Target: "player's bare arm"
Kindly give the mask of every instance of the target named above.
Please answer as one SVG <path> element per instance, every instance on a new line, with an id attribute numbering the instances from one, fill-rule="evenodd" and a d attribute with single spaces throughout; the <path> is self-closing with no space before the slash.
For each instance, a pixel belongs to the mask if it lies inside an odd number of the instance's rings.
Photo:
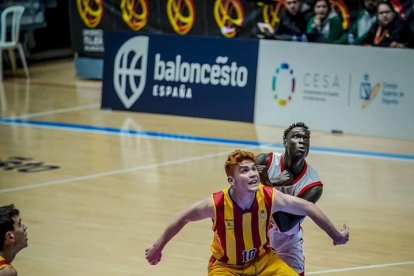
<path id="1" fill-rule="evenodd" d="M 272 212 L 281 211 L 303 216 L 308 216 L 323 230 L 332 238 L 334 245 L 345 244 L 349 239 L 349 228 L 345 223 L 340 231 L 336 229 L 336 228 L 330 219 L 313 203 L 300 198 L 281 193 L 275 190 L 276 194 L 275 194 L 273 207 Z"/>
<path id="2" fill-rule="evenodd" d="M 208 197 L 194 204 L 186 209 L 181 211 L 175 215 L 175 217 L 172 222 L 168 225 L 160 237 L 156 241 L 154 244 L 145 250 L 145 254 L 146 258 L 150 264 L 155 265 L 161 260 L 162 255 L 162 251 L 166 244 L 176 235 L 177 235 L 186 224 L 193 221 L 196 221 L 208 218 L 214 218 L 214 210 L 213 203 L 211 197 Z"/>
<path id="3" fill-rule="evenodd" d="M 8 266 L 4 267 L 4 268 L 0 270 L 0 276 L 16 276 L 18 275 L 16 270 L 14 268 L 10 267 L 6 267 Z"/>
<path id="4" fill-rule="evenodd" d="M 293 175 L 287 170 L 285 170 L 279 175 L 274 179 L 270 180 L 267 173 L 266 166 L 269 161 L 269 153 L 260 153 L 257 157 L 256 166 L 260 176 L 261 183 L 268 186 L 280 186 L 291 185 L 293 180 Z"/>

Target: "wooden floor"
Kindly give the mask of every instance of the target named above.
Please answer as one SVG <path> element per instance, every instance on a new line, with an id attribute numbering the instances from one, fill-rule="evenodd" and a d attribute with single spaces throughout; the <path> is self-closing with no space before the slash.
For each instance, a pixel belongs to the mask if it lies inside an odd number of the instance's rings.
<path id="1" fill-rule="evenodd" d="M 256 153 L 273 150 L 280 151 L 282 129 L 243 123 L 137 113 L 100 111 L 101 82 L 76 79 L 72 60 L 62 60 L 30 66 L 31 80 L 26 80 L 21 70 L 16 77 L 6 71 L 0 93 L 0 205 L 14 203 L 21 211 L 22 218 L 28 225 L 29 247 L 21 252 L 13 263 L 21 275 L 63 276 L 120 275 L 205 275 L 212 235 L 210 221 L 202 221 L 187 226 L 165 249 L 161 263 L 156 266 L 147 265 L 143 250 L 151 244 L 176 212 L 226 185 L 223 166 L 226 155 L 238 147 Z M 304 222 L 307 275 L 369 276 L 386 275 L 414 275 L 414 141 L 408 141 L 341 135 L 312 131 L 312 146 L 308 161 L 319 173 L 325 185 L 324 194 L 318 204 L 339 227 L 345 222 L 350 225 L 351 242 L 346 246 L 334 247 L 329 238 L 308 219 Z"/>

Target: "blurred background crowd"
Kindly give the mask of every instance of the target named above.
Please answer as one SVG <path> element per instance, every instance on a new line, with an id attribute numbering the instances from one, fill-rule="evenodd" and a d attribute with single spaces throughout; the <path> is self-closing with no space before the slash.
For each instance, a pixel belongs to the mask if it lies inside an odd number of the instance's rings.
<path id="1" fill-rule="evenodd" d="M 333 5 L 331 1 L 327 0 L 316 0 L 312 1 L 300 0 L 284 0 L 279 15 L 280 21 L 273 26 L 267 22 L 259 22 L 256 31 L 256 36 L 260 38 L 294 41 L 341 44 L 350 44 L 385 47 L 400 48 L 414 48 L 414 2 L 413 0 L 406 12 L 393 1 L 383 0 L 361 0 L 359 11 L 346 23 L 339 9 Z M 258 6 L 262 2 L 256 2 Z M 266 1 L 269 3 L 273 1 Z"/>

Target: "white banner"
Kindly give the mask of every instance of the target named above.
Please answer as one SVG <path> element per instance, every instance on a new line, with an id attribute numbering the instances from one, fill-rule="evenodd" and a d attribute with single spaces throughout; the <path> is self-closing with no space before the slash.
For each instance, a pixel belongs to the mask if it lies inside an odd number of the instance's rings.
<path id="1" fill-rule="evenodd" d="M 326 131 L 338 130 L 348 133 L 407 139 L 414 140 L 414 51 L 409 49 L 393 49 L 369 47 L 287 42 L 267 40 L 261 40 L 259 46 L 259 55 L 256 86 L 255 113 L 254 123 L 285 127 L 296 121 L 303 121 L 309 124 L 312 129 Z"/>

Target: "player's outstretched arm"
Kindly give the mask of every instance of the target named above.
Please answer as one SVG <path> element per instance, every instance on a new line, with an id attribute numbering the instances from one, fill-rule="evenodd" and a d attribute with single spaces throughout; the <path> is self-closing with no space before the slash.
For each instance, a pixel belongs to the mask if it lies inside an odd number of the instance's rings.
<path id="1" fill-rule="evenodd" d="M 299 216 L 284 212 L 277 212 L 272 214 L 274 220 L 276 224 L 281 232 L 286 232 L 290 230 L 304 219 L 304 216 Z M 323 188 L 322 186 L 314 186 L 305 192 L 301 197 L 302 198 L 313 203 L 315 203 L 318 201 L 322 194 Z"/>
<path id="2" fill-rule="evenodd" d="M 214 218 L 214 209 L 211 196 L 196 203 L 184 210 L 177 213 L 175 217 L 172 222 L 168 225 L 160 237 L 156 241 L 155 243 L 145 250 L 145 256 L 148 261 L 151 265 L 156 265 L 161 259 L 162 255 L 162 251 L 165 246 L 174 236 L 178 234 L 185 225 L 189 222 L 200 220 L 207 218 Z"/>
<path id="3" fill-rule="evenodd" d="M 331 220 L 314 204 L 303 199 L 292 196 L 279 192 L 275 190 L 274 202 L 273 206 L 272 213 L 279 211 L 281 211 L 304 216 L 308 216 L 323 230 L 332 238 L 334 245 L 345 244 L 349 239 L 349 228 L 345 223 L 341 230 L 336 229 Z"/>

